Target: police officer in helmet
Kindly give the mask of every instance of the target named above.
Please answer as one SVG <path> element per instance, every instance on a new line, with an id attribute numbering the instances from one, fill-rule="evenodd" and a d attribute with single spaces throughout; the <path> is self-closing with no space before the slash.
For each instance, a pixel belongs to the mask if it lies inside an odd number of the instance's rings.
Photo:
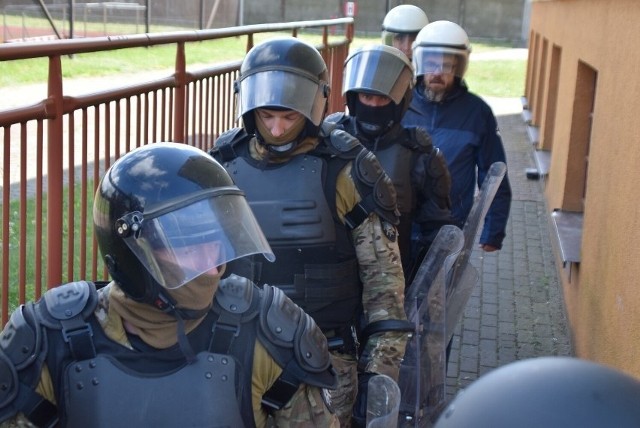
<path id="1" fill-rule="evenodd" d="M 312 319 L 275 287 L 257 287 L 247 279 L 232 274 L 221 280 L 228 262 L 255 254 L 273 262 L 273 254 L 241 192 L 221 165 L 199 149 L 176 143 L 155 143 L 133 150 L 117 160 L 102 178 L 95 196 L 93 218 L 100 251 L 113 281 L 97 290 L 93 282 L 79 281 L 50 289 L 38 302 L 25 304 L 14 312 L 0 336 L 0 421 L 24 418 L 38 426 L 91 427 L 135 426 L 204 426 L 263 427 L 271 414 L 277 424 L 300 423 L 337 426 L 337 420 L 325 404 L 323 389 L 335 387 L 335 373 L 331 367 L 326 340 Z"/>
<path id="2" fill-rule="evenodd" d="M 640 426 L 640 381 L 614 368 L 590 361 L 572 357 L 561 357 L 547 356 L 516 361 L 488 372 L 459 393 L 437 420 L 434 428 L 454 428 L 465 427 L 486 428 L 599 428 L 603 427 L 632 428 Z"/>
<path id="3" fill-rule="evenodd" d="M 247 193 L 247 199 L 277 257 L 276 263 L 269 265 L 257 259 L 240 270 L 260 284 L 265 283 L 279 287 L 314 318 L 328 339 L 333 365 L 338 373 L 339 383 L 337 390 L 331 392 L 331 401 L 343 427 L 349 426 L 356 397 L 366 406 L 367 380 L 375 374 L 386 374 L 397 380 L 399 367 L 404 351 L 409 326 L 404 312 L 403 275 L 397 240 L 398 213 L 393 185 L 373 154 L 343 130 L 321 128 L 329 94 L 327 67 L 316 47 L 296 38 L 283 36 L 260 43 L 248 52 L 242 64 L 237 84 L 238 114 L 244 126 L 221 134 L 210 153 L 225 166 L 239 187 Z M 354 415 L 355 424 L 364 424 L 364 407 L 358 406 Z"/>
<path id="4" fill-rule="evenodd" d="M 412 57 L 412 45 L 416 38 L 419 31 L 429 23 L 427 15 L 422 9 L 414 5 L 407 4 L 403 4 L 395 7 L 388 11 L 383 20 L 381 37 L 383 44 L 397 48 L 405 54 L 411 62 Z"/>
<path id="5" fill-rule="evenodd" d="M 400 214 L 399 239 L 404 270 L 408 281 L 442 225 L 451 223 L 449 192 L 451 185 L 450 175 L 445 161 L 439 150 L 433 147 L 430 136 L 420 128 L 406 128 L 401 125 L 401 121 L 411 102 L 413 86 L 413 72 L 410 62 L 397 48 L 384 45 L 368 45 L 355 50 L 345 62 L 342 92 L 346 99 L 349 114 L 335 113 L 326 118 L 325 126 L 334 125 L 357 137 L 362 144 L 374 153 L 395 185 Z M 415 231 L 412 239 L 412 227 Z"/>

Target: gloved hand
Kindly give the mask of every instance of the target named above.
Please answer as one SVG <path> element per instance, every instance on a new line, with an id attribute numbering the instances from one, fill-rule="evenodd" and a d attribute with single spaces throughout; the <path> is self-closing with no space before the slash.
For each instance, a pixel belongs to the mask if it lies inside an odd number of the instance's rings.
<path id="1" fill-rule="evenodd" d="M 426 179 L 425 188 L 440 208 L 450 208 L 451 204 L 450 200 L 451 178 L 446 161 L 442 153 L 438 148 L 434 148 L 434 150 L 426 157 L 425 161 Z"/>
<path id="2" fill-rule="evenodd" d="M 368 383 L 371 378 L 377 374 L 375 373 L 366 372 L 358 374 L 358 394 L 353 408 L 352 417 L 352 428 L 365 428 L 366 426 L 367 398 L 368 400 Z"/>

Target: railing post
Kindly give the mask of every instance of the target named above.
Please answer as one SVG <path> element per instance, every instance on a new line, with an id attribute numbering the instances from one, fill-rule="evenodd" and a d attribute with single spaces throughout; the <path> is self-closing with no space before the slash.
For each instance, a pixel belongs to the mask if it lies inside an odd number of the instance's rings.
<path id="1" fill-rule="evenodd" d="M 186 94 L 186 69 L 185 46 L 184 42 L 179 42 L 177 45 L 175 69 L 175 73 L 174 75 L 176 83 L 174 103 L 174 115 L 173 142 L 185 142 L 185 126 L 186 108 L 185 104 Z"/>
<path id="2" fill-rule="evenodd" d="M 47 287 L 51 288 L 58 285 L 62 282 L 62 272 L 63 248 L 62 244 L 63 228 L 63 108 L 63 93 L 61 55 L 54 55 L 49 58 L 48 94 L 53 110 L 48 122 L 47 155 L 47 252 Z"/>

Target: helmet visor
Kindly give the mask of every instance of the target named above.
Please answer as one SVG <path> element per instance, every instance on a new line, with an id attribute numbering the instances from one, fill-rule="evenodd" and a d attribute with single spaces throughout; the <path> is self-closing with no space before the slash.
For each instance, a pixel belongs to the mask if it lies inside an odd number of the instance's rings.
<path id="1" fill-rule="evenodd" d="M 382 31 L 382 44 L 394 47 L 401 50 L 405 53 L 411 51 L 411 47 L 417 36 L 418 32 L 398 32 L 387 30 Z"/>
<path id="2" fill-rule="evenodd" d="M 413 48 L 413 57 L 412 59 L 416 77 L 422 76 L 426 74 L 432 74 L 436 73 L 445 74 L 452 74 L 459 77 L 463 76 L 465 69 L 465 65 L 464 56 L 459 53 L 444 51 L 440 48 L 418 46 Z"/>
<path id="3" fill-rule="evenodd" d="M 256 108 L 277 107 L 298 111 L 317 126 L 321 123 L 325 111 L 326 99 L 325 87 L 321 82 L 300 74 L 278 70 L 269 70 L 250 74 L 240 81 L 238 104 L 238 117 Z"/>
<path id="4" fill-rule="evenodd" d="M 398 106 L 401 102 L 407 89 L 412 83 L 412 72 L 410 66 L 398 57 L 376 50 L 360 52 L 348 59 L 345 65 L 343 84 L 343 94 L 352 91 L 388 96 Z"/>
<path id="5" fill-rule="evenodd" d="M 274 261 L 275 257 L 244 197 L 236 188 L 236 192 L 219 194 L 206 193 L 204 198 L 195 201 L 174 201 L 161 207 L 149 209 L 145 214 L 135 213 L 127 215 L 123 222 L 129 225 L 132 232 L 124 237 L 125 242 L 142 264 L 159 284 L 168 289 L 174 289 L 207 272 L 217 269 L 229 261 L 252 254 L 262 254 L 270 261 Z"/>

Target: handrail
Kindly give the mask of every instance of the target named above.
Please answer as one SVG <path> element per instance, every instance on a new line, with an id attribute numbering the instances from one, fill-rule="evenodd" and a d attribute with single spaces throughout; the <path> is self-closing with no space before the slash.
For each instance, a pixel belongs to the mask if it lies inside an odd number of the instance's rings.
<path id="1" fill-rule="evenodd" d="M 35 58 L 53 55 L 69 55 L 119 49 L 211 40 L 262 33 L 287 31 L 331 26 L 346 25 L 352 28 L 353 24 L 353 17 L 312 21 L 299 21 L 287 23 L 258 24 L 225 28 L 139 34 L 95 37 L 78 39 L 67 39 L 55 41 L 38 41 L 7 44 L 0 47 L 0 61 Z M 353 37 L 353 30 L 348 29 L 345 34 L 346 38 L 351 41 Z"/>
<path id="2" fill-rule="evenodd" d="M 0 318 L 4 326 L 11 308 L 31 297 L 39 297 L 44 290 L 69 281 L 81 279 L 102 280 L 108 276 L 101 264 L 91 228 L 92 195 L 100 175 L 115 159 L 135 147 L 163 140 L 182 142 L 207 150 L 216 136 L 235 125 L 233 81 L 238 77 L 241 60 L 194 69 L 186 61 L 185 48 L 189 43 L 244 36 L 247 50 L 254 45 L 254 34 L 288 31 L 295 37 L 304 29 L 320 29 L 322 42 L 317 46 L 328 66 L 332 88 L 341 88 L 342 69 L 353 35 L 353 17 L 324 20 L 242 26 L 217 29 L 111 36 L 41 42 L 15 43 L 0 45 L 0 62 L 36 58 L 48 58 L 47 96 L 38 102 L 0 110 L 0 167 L 3 173 L 1 202 L 2 233 L 0 237 L 1 253 L 0 276 L 2 280 Z M 62 56 L 148 46 L 176 45 L 175 69 L 159 77 L 129 84 L 105 83 L 113 87 L 71 95 L 64 84 Z M 345 105 L 339 90 L 332 90 L 329 103 L 329 112 L 337 111 Z M 344 33 L 333 34 L 329 40 L 329 28 L 342 28 Z"/>

